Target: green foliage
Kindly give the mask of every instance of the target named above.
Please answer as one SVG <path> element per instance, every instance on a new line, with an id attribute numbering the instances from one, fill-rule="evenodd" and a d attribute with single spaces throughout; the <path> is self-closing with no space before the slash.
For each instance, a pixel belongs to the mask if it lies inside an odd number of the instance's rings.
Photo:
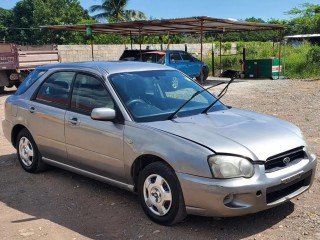
<path id="1" fill-rule="evenodd" d="M 2 8 L 0 8 L 0 33 L 1 39 L 0 37 L 0 42 L 2 41 L 6 41 L 8 38 L 8 31 L 7 26 L 9 26 L 12 18 L 12 12 L 11 10 L 7 10 Z"/>
<path id="2" fill-rule="evenodd" d="M 101 12 L 93 16 L 96 20 L 100 20 L 105 21 L 112 22 L 131 21 L 143 19 L 147 19 L 144 13 L 140 11 L 134 10 L 128 10 L 126 9 L 128 2 L 128 0 L 103 0 L 101 5 L 95 5 L 91 6 L 89 10 L 90 10 L 91 13 L 97 12 Z"/>
<path id="3" fill-rule="evenodd" d="M 82 8 L 78 0 L 23 0 L 18 2 L 12 11 L 12 16 L 11 21 L 8 25 L 8 36 L 7 41 L 34 44 L 44 44 L 52 42 L 59 44 L 73 41 L 79 33 L 67 32 L 54 32 L 50 30 L 42 29 L 39 26 L 50 25 L 75 24 L 80 22 L 84 19 L 90 19 L 88 12 Z"/>
<path id="4" fill-rule="evenodd" d="M 319 33 L 320 27 L 320 4 L 315 4 L 305 3 L 300 6 L 300 8 L 295 8 L 287 12 L 287 14 L 294 16 L 296 17 L 289 22 L 288 31 L 292 34 L 306 34 Z"/>
<path id="5" fill-rule="evenodd" d="M 294 47 L 290 45 L 286 45 L 286 53 L 284 53 L 284 47 L 282 47 L 282 53 L 281 58 L 283 61 L 285 57 L 285 73 L 286 77 L 291 78 L 303 78 L 320 77 L 320 70 L 319 66 L 320 60 L 320 46 L 313 46 L 306 42 L 304 44 L 298 47 Z M 278 45 L 275 45 L 269 42 L 240 42 L 238 48 L 246 47 L 246 59 L 266 59 L 274 57 L 278 58 Z M 222 69 L 232 69 L 240 71 L 241 67 L 239 61 L 243 56 L 238 55 L 236 56 L 228 56 L 222 57 Z M 218 75 L 218 69 L 220 69 L 220 64 L 219 57 L 215 57 L 214 66 L 216 70 L 216 75 Z M 212 69 L 211 59 L 205 59 L 205 61 L 210 67 Z"/>
<path id="6" fill-rule="evenodd" d="M 226 51 L 232 50 L 231 49 L 232 45 L 233 44 L 229 42 L 225 42 L 223 43 L 222 44 L 222 48 Z"/>
<path id="7" fill-rule="evenodd" d="M 320 46 L 312 46 L 310 50 L 308 52 L 308 59 L 311 63 L 318 64 L 320 63 Z"/>
<path id="8" fill-rule="evenodd" d="M 319 64 L 313 63 L 309 61 L 309 57 L 308 57 L 310 52 L 313 48 L 310 44 L 306 43 L 304 43 L 304 44 L 298 47 L 293 47 L 289 45 L 287 46 L 286 51 L 286 76 L 290 78 L 302 78 L 319 77 L 320 75 L 320 71 Z"/>

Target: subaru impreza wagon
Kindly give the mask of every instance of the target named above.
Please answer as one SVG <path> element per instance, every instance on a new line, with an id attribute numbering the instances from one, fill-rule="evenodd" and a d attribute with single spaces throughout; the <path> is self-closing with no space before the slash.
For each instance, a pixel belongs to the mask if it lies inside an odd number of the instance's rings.
<path id="1" fill-rule="evenodd" d="M 262 211 L 286 202 L 309 189 L 314 178 L 316 166 L 316 156 L 310 152 L 299 128 L 291 123 L 265 115 L 224 105 L 218 96 L 212 94 L 180 71 L 163 65 L 137 62 L 86 62 L 49 65 L 36 68 L 24 81 L 13 96 L 8 97 L 5 103 L 5 118 L 2 124 L 5 136 L 17 150 L 17 155 L 23 169 L 31 173 L 38 172 L 45 169 L 46 165 L 54 165 L 137 193 L 143 209 L 148 217 L 160 224 L 170 225 L 182 220 L 189 214 L 226 217 L 243 215 Z"/>

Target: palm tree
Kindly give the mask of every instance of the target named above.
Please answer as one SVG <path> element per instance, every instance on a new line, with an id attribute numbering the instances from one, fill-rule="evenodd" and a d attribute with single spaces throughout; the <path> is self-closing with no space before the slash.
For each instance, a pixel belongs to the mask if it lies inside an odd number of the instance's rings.
<path id="1" fill-rule="evenodd" d="M 109 23 L 110 22 L 132 21 L 137 20 L 146 19 L 146 17 L 144 13 L 140 11 L 134 10 L 127 10 L 125 9 L 128 3 L 128 0 L 102 0 L 102 4 L 100 5 L 94 5 L 89 8 L 89 11 L 92 13 L 97 11 L 101 13 L 99 13 L 93 16 L 96 20 L 103 20 L 107 19 Z"/>

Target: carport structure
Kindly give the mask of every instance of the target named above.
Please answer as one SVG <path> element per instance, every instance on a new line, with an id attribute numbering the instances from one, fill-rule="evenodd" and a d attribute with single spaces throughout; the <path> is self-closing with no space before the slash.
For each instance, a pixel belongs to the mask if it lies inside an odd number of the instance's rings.
<path id="1" fill-rule="evenodd" d="M 214 18 L 202 16 L 200 17 L 193 17 L 172 19 L 154 20 L 143 20 L 127 22 L 109 23 L 84 24 L 80 25 L 58 25 L 42 26 L 45 28 L 55 30 L 86 32 L 89 36 L 93 33 L 106 34 L 112 34 L 126 36 L 130 36 L 132 41 L 132 36 L 138 36 L 140 40 L 140 51 L 141 49 L 141 36 L 160 35 L 191 34 L 189 35 L 200 35 L 201 49 L 200 48 L 201 62 L 203 61 L 203 39 L 204 33 L 221 33 L 232 32 L 255 31 L 275 30 L 279 32 L 279 41 L 281 44 L 283 30 L 285 29 L 285 25 L 276 24 L 260 23 Z M 279 52 L 279 60 L 281 57 L 281 45 L 280 43 Z"/>

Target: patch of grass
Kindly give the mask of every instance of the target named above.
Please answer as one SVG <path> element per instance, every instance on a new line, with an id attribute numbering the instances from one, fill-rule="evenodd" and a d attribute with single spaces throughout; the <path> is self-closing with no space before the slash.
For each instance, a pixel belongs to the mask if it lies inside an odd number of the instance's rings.
<path id="1" fill-rule="evenodd" d="M 320 77 L 320 63 L 318 58 L 319 54 L 318 46 L 313 46 L 306 42 L 302 45 L 297 47 L 290 46 L 292 45 L 287 45 L 285 51 L 286 53 L 284 57 L 284 46 L 282 46 L 282 51 L 281 56 L 282 62 L 285 57 L 285 73 L 286 77 L 291 78 L 315 78 Z M 270 42 L 239 42 L 237 45 L 237 51 L 240 52 L 244 46 L 246 49 L 246 59 L 266 59 L 274 57 L 278 58 L 278 50 L 279 46 Z M 222 56 L 222 69 L 232 69 L 240 71 L 241 70 L 241 66 L 238 61 L 242 59 L 242 54 L 235 56 Z M 220 64 L 218 55 L 215 57 L 214 66 L 218 75 L 218 69 L 220 69 Z M 210 72 L 211 74 L 212 64 L 210 58 L 204 60 L 210 66 Z"/>

